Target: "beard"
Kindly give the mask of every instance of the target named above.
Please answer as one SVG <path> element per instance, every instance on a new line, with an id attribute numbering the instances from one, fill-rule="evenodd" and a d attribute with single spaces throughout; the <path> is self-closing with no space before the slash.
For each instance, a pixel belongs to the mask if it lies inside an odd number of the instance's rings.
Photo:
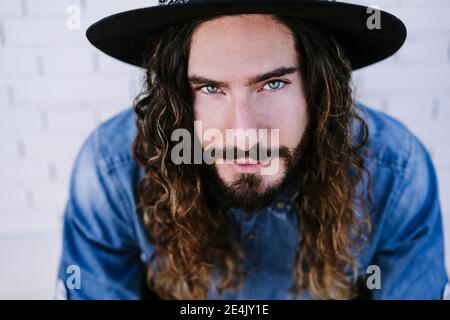
<path id="1" fill-rule="evenodd" d="M 202 180 L 209 203 L 215 206 L 219 205 L 222 209 L 227 210 L 231 208 L 240 208 L 247 212 L 253 212 L 258 211 L 270 205 L 283 190 L 292 184 L 300 181 L 302 163 L 306 156 L 307 145 L 310 139 L 310 130 L 307 126 L 299 143 L 294 150 L 283 146 L 279 148 L 279 158 L 284 161 L 285 171 L 282 177 L 270 186 L 264 188 L 264 180 L 261 175 L 251 174 L 239 174 L 237 179 L 230 183 L 227 183 L 221 178 L 215 165 L 202 164 L 201 171 Z"/>

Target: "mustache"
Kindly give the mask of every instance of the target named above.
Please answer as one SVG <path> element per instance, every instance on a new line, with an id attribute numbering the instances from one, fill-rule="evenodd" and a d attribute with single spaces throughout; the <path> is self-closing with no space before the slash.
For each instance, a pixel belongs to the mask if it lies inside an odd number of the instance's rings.
<path id="1" fill-rule="evenodd" d="M 267 148 L 258 144 L 256 144 L 249 149 L 245 151 L 241 149 L 236 147 L 228 146 L 224 148 L 210 148 L 205 151 L 210 152 L 211 156 L 216 159 L 231 160 L 235 160 L 243 158 L 249 158 L 257 161 L 261 161 L 268 160 L 275 156 L 282 158 L 289 159 L 292 153 L 290 149 L 286 146 L 282 146 L 271 148 Z"/>

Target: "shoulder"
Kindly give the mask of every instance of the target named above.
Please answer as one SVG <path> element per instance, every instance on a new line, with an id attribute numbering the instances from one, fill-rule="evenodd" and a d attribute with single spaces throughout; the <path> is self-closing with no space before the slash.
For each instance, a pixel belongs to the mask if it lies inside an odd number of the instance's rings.
<path id="1" fill-rule="evenodd" d="M 374 177 L 373 182 L 378 185 L 379 189 L 390 188 L 390 193 L 399 195 L 406 190 L 418 193 L 425 192 L 426 189 L 434 185 L 436 181 L 435 169 L 428 151 L 418 137 L 399 121 L 380 111 L 376 111 L 361 104 L 357 104 L 357 112 L 361 114 L 367 124 L 369 134 L 366 147 L 362 151 L 364 160 L 369 169 Z"/>
<path id="2" fill-rule="evenodd" d="M 70 181 L 69 195 L 64 214 L 63 245 L 59 275 L 61 279 L 67 280 L 67 266 L 77 265 L 86 279 L 80 290 L 68 291 L 69 298 L 110 298 L 135 299 L 141 297 L 142 278 L 146 275 L 142 263 L 153 252 L 153 248 L 146 238 L 135 211 L 133 187 L 135 183 L 133 172 L 135 167 L 132 157 L 131 145 L 134 137 L 133 118 L 132 110 L 126 110 L 101 123 L 85 140 L 75 159 Z"/>
<path id="3" fill-rule="evenodd" d="M 136 134 L 135 116 L 132 108 L 127 108 L 101 123 L 91 134 L 86 141 L 93 149 L 92 151 L 96 153 L 96 157 L 104 163 L 108 170 L 113 170 L 117 167 L 129 163 L 133 163 L 132 145 Z"/>
<path id="4" fill-rule="evenodd" d="M 435 223 L 440 211 L 439 207 L 437 177 L 431 157 L 421 141 L 407 128 L 400 122 L 382 112 L 374 110 L 359 104 L 357 108 L 361 111 L 368 127 L 369 135 L 367 147 L 363 152 L 365 161 L 371 175 L 373 197 L 378 208 L 374 217 L 376 223 L 383 225 L 383 233 L 386 237 L 385 242 L 390 243 L 395 243 L 410 230 L 420 230 L 419 226 L 425 227 L 425 221 L 429 221 L 430 224 Z"/>
<path id="5" fill-rule="evenodd" d="M 414 166 L 419 166 L 429 161 L 429 154 L 425 147 L 418 137 L 406 127 L 403 123 L 381 111 L 375 110 L 360 103 L 356 103 L 356 110 L 366 122 L 368 129 L 368 140 L 367 145 L 363 152 L 365 160 L 381 166 L 385 166 L 401 174 L 413 169 Z"/>
<path id="6" fill-rule="evenodd" d="M 133 157 L 132 150 L 132 144 L 136 133 L 133 110 L 130 108 L 119 113 L 101 124 L 93 130 L 83 143 L 76 157 L 71 174 L 70 185 L 70 195 L 69 204 L 79 209 L 77 215 L 89 215 L 97 221 L 109 221 L 114 218 L 120 220 L 123 226 L 128 225 L 134 220 L 133 215 L 135 199 L 135 189 L 139 180 L 139 167 Z"/>

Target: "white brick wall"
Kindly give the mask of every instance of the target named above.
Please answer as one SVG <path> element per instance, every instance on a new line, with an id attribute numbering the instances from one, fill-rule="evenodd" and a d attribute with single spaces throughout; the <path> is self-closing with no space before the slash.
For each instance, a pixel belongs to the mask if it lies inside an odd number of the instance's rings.
<path id="1" fill-rule="evenodd" d="M 354 73 L 354 81 L 358 99 L 376 108 L 384 111 L 405 123 L 422 140 L 432 156 L 438 175 L 445 233 L 446 256 L 447 270 L 450 270 L 450 148 L 448 141 L 448 123 L 450 116 L 450 0 L 343 0 L 349 2 L 369 5 L 373 4 L 397 16 L 406 24 L 408 31 L 408 36 L 405 44 L 396 55 L 383 62 Z"/>
<path id="2" fill-rule="evenodd" d="M 61 218 L 67 198 L 70 173 L 74 158 L 86 136 L 102 121 L 128 106 L 138 91 L 141 72 L 136 68 L 124 65 L 99 52 L 91 46 L 85 37 L 85 30 L 94 21 L 111 13 L 156 3 L 156 1 L 42 0 L 0 0 L 0 137 L 0 260 L 0 299 L 11 298 L 52 298 L 60 249 Z M 69 5 L 78 5 L 81 10 L 81 29 L 70 30 L 66 27 L 67 9 Z"/>
<path id="3" fill-rule="evenodd" d="M 70 171 L 74 157 L 87 134 L 100 122 L 130 105 L 140 86 L 141 71 L 112 59 L 93 48 L 85 37 L 85 30 L 93 22 L 107 15 L 129 9 L 155 4 L 157 0 L 0 0 L 0 260 L 0 298 L 52 298 L 60 246 L 60 223 L 67 195 Z M 438 172 L 442 205 L 446 230 L 450 230 L 450 146 L 447 142 L 446 122 L 450 119 L 450 32 L 450 0 L 380 0 L 364 1 L 356 0 L 352 2 L 377 5 L 403 18 L 409 30 L 408 39 L 403 49 L 390 60 L 354 73 L 354 79 L 358 99 L 401 119 L 422 139 L 433 156 Z M 67 9 L 71 5 L 78 5 L 81 10 L 81 30 L 70 30 L 66 27 Z M 450 252 L 450 232 L 446 233 L 447 252 Z M 446 261 L 450 266 L 450 253 Z"/>

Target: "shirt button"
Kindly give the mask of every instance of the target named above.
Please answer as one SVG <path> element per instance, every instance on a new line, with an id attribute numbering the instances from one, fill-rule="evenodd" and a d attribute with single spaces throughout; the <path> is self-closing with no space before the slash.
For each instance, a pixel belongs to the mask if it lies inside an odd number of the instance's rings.
<path id="1" fill-rule="evenodd" d="M 279 209 L 283 209 L 285 207 L 285 203 L 281 201 L 279 201 L 276 203 L 276 207 Z"/>
<path id="2" fill-rule="evenodd" d="M 257 236 L 256 232 L 250 232 L 246 234 L 246 239 L 250 241 L 251 241 L 255 240 Z"/>

